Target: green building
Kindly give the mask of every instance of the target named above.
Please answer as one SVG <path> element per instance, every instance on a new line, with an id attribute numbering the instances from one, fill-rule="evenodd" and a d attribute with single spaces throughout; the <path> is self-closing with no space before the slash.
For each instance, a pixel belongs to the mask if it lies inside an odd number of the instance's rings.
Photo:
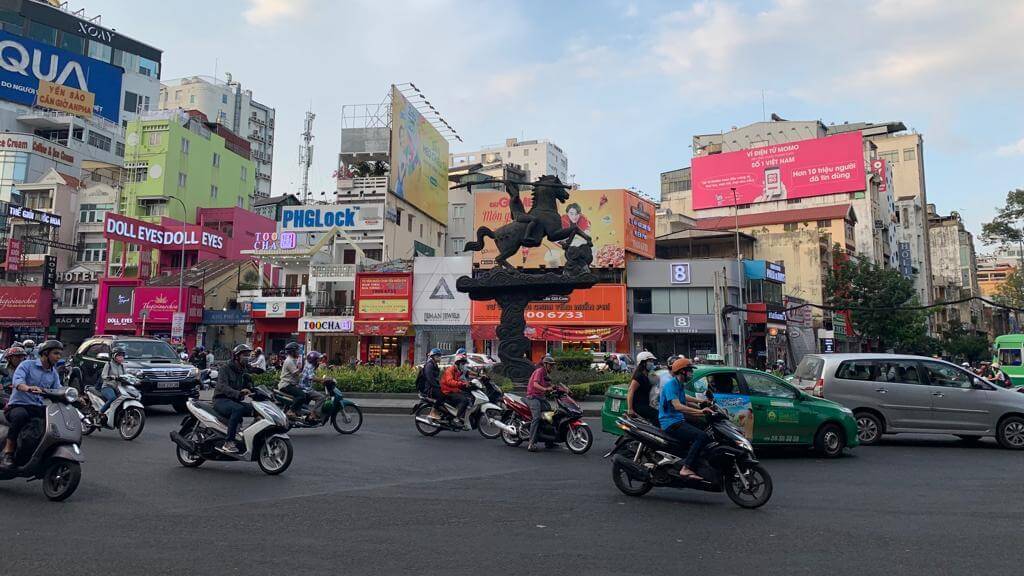
<path id="1" fill-rule="evenodd" d="M 255 168 L 249 154 L 249 143 L 220 125 L 211 122 L 200 112 L 176 109 L 145 113 L 142 117 L 127 124 L 125 157 L 126 178 L 119 206 L 121 214 L 158 224 L 163 217 L 195 223 L 196 207 L 213 208 L 232 207 L 251 208 L 256 185 Z M 186 205 L 184 214 L 181 204 L 168 198 L 176 197 Z"/>

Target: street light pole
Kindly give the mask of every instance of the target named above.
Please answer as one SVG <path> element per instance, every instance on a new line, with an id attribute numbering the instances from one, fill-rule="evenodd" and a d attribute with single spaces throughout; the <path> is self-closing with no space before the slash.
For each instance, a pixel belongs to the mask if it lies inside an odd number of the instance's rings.
<path id="1" fill-rule="evenodd" d="M 177 201 L 181 206 L 183 210 L 182 219 L 182 229 L 183 235 L 182 239 L 179 266 L 178 306 L 178 312 L 184 312 L 183 307 L 183 287 L 184 271 L 185 249 L 185 239 L 187 232 L 187 208 L 181 199 L 173 196 L 168 196 L 168 198 Z"/>

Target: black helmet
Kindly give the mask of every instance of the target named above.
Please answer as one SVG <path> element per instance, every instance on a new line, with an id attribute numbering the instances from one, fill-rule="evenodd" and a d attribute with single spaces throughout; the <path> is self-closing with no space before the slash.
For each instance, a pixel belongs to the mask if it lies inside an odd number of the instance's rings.
<path id="1" fill-rule="evenodd" d="M 40 356 L 46 355 L 49 351 L 54 349 L 62 351 L 64 347 L 62 343 L 58 340 L 47 340 L 40 345 L 37 349 Z"/>
<path id="2" fill-rule="evenodd" d="M 125 349 L 120 347 L 116 347 L 112 349 L 111 353 L 111 357 L 114 357 L 118 355 L 125 356 L 126 354 Z"/>
<path id="3" fill-rule="evenodd" d="M 237 357 L 240 354 L 245 353 L 247 354 L 252 352 L 252 348 L 246 344 L 243 343 L 238 345 L 233 349 L 232 354 L 233 357 Z"/>
<path id="4" fill-rule="evenodd" d="M 288 343 L 284 348 L 285 353 L 292 355 L 298 354 L 300 350 L 300 347 L 298 343 L 293 341 Z"/>

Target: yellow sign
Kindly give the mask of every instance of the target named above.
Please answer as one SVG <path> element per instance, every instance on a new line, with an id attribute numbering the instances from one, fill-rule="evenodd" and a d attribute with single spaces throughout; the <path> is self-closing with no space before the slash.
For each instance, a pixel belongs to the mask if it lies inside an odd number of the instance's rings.
<path id="1" fill-rule="evenodd" d="M 87 118 L 93 115 L 96 94 L 44 80 L 39 80 L 35 105 L 73 114 L 78 116 Z"/>
<path id="2" fill-rule="evenodd" d="M 358 303 L 358 311 L 362 314 L 403 314 L 409 312 L 409 303 L 407 299 L 361 299 Z"/>
<path id="3" fill-rule="evenodd" d="M 392 124 L 391 135 L 389 187 L 396 195 L 421 210 L 434 220 L 447 225 L 448 211 L 448 169 L 449 165 L 448 142 L 415 108 L 396 88 L 392 86 Z"/>

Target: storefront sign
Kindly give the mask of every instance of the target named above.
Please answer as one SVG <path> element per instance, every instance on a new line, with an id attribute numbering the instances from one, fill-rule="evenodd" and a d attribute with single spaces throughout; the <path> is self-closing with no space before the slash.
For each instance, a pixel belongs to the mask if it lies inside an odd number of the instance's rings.
<path id="1" fill-rule="evenodd" d="M 420 256 L 431 257 L 435 256 L 435 249 L 418 241 L 414 241 L 414 253 L 417 257 Z"/>
<path id="2" fill-rule="evenodd" d="M 888 177 L 887 162 L 883 159 L 874 159 L 871 163 L 871 172 L 879 178 L 878 191 L 883 193 L 888 191 Z"/>
<path id="3" fill-rule="evenodd" d="M 832 338 L 822 339 L 822 353 L 835 353 L 835 340 Z"/>
<path id="4" fill-rule="evenodd" d="M 9 272 L 17 272 L 20 268 L 20 264 L 23 251 L 23 246 L 21 241 L 16 239 L 9 239 L 6 257 L 6 270 Z"/>
<path id="5" fill-rule="evenodd" d="M 77 267 L 58 274 L 58 282 L 65 284 L 95 284 L 99 278 L 99 274 L 95 271 L 90 270 L 83 267 Z"/>
<path id="6" fill-rule="evenodd" d="M 913 262 L 910 242 L 898 242 L 898 267 L 900 274 L 907 278 L 911 278 L 913 275 Z"/>
<path id="7" fill-rule="evenodd" d="M 93 324 L 93 317 L 90 315 L 56 315 L 54 318 L 54 325 L 61 328 L 72 329 L 83 329 L 90 328 Z"/>
<path id="8" fill-rule="evenodd" d="M 36 222 L 57 228 L 61 226 L 62 220 L 60 215 L 47 212 L 42 212 L 21 207 L 13 204 L 8 204 L 8 217 L 13 217 L 32 222 Z"/>
<path id="9" fill-rule="evenodd" d="M 457 279 L 461 276 L 470 276 L 472 271 L 472 257 L 467 255 L 454 257 L 417 257 L 414 262 L 414 302 L 412 310 L 414 325 L 468 325 L 470 321 L 470 301 L 468 295 L 457 291 L 455 287 Z"/>
<path id="10" fill-rule="evenodd" d="M 0 287 L 0 326 L 46 326 L 50 324 L 52 296 L 52 290 L 36 287 Z"/>
<path id="11" fill-rule="evenodd" d="M 297 246 L 297 235 L 293 232 L 256 232 L 253 247 L 254 250 L 294 250 Z"/>
<path id="12" fill-rule="evenodd" d="M 225 237 L 220 234 L 195 225 L 187 225 L 180 229 L 169 228 L 123 216 L 108 211 L 105 216 L 103 237 L 109 240 L 120 241 L 158 250 L 180 250 L 183 244 L 186 249 L 204 249 L 224 256 Z"/>
<path id="13" fill-rule="evenodd" d="M 96 94 L 40 79 L 37 91 L 35 105 L 59 111 L 67 112 L 85 118 L 92 118 Z"/>
<path id="14" fill-rule="evenodd" d="M 176 312 L 184 310 L 186 314 L 185 322 L 192 323 L 198 323 L 202 321 L 203 290 L 187 287 L 183 289 L 183 296 L 186 301 L 184 305 L 179 305 L 177 287 L 162 287 L 145 286 L 134 289 L 134 304 L 133 309 L 136 320 L 140 321 L 144 314 L 147 318 L 147 323 L 164 324 L 171 324 L 173 329 L 173 319 Z"/>
<path id="15" fill-rule="evenodd" d="M 605 284 L 586 289 L 576 290 L 567 298 L 560 298 L 556 301 L 533 302 L 526 307 L 525 316 L 527 323 L 531 325 L 582 326 L 626 326 L 625 285 Z M 472 324 L 499 324 L 501 312 L 496 301 L 472 301 Z"/>
<path id="16" fill-rule="evenodd" d="M 671 272 L 670 277 L 670 283 L 675 284 L 691 284 L 690 263 L 671 263 L 670 268 Z"/>
<path id="17" fill-rule="evenodd" d="M 404 336 L 411 333 L 411 328 L 409 324 L 401 322 L 377 322 L 355 321 L 355 333 L 359 335 L 372 336 Z"/>
<path id="18" fill-rule="evenodd" d="M 298 332 L 327 333 L 351 333 L 354 329 L 354 317 L 350 316 L 321 316 L 316 317 L 303 317 L 299 319 L 298 327 Z"/>
<path id="19" fill-rule="evenodd" d="M 57 257 L 52 255 L 47 255 L 44 257 L 43 276 L 42 287 L 47 288 L 52 290 L 55 287 L 57 279 Z"/>
<path id="20" fill-rule="evenodd" d="M 715 334 L 715 319 L 713 314 L 692 314 L 688 315 L 670 314 L 633 314 L 632 319 L 632 331 L 637 334 L 657 334 L 661 333 L 690 334 Z"/>
<path id="21" fill-rule="evenodd" d="M 216 310 L 206 309 L 203 313 L 202 323 L 205 325 L 243 325 L 251 323 L 251 317 L 249 313 L 241 309 Z"/>
<path id="22" fill-rule="evenodd" d="M 376 230 L 383 230 L 383 219 L 380 212 L 382 208 L 380 204 L 368 205 L 307 205 L 282 207 L 279 225 L 279 230 L 293 232 L 323 232 L 335 227 L 341 228 L 347 231 Z"/>
<path id="23" fill-rule="evenodd" d="M 360 315 L 368 315 L 372 316 L 387 315 L 405 315 L 409 313 L 409 304 L 407 300 L 385 299 L 364 299 L 359 299 L 357 308 Z"/>
<path id="24" fill-rule="evenodd" d="M 785 267 L 781 264 L 770 262 L 765 262 L 765 279 L 774 282 L 782 284 L 786 283 Z"/>
<path id="25" fill-rule="evenodd" d="M 185 320 L 185 312 L 174 312 L 172 316 L 171 331 L 171 338 L 181 338 L 184 336 Z"/>
<path id="26" fill-rule="evenodd" d="M 767 322 L 776 322 L 784 324 L 786 323 L 786 313 L 783 311 L 769 310 L 766 312 Z"/>
<path id="27" fill-rule="evenodd" d="M 304 311 L 304 303 L 299 299 L 287 297 L 278 297 L 280 298 L 266 297 L 253 302 L 252 307 L 251 314 L 253 318 L 298 318 L 302 316 Z"/>
<path id="28" fill-rule="evenodd" d="M 356 273 L 356 319 L 371 321 L 392 321 L 409 322 L 411 318 L 412 296 L 412 275 L 408 273 Z"/>

